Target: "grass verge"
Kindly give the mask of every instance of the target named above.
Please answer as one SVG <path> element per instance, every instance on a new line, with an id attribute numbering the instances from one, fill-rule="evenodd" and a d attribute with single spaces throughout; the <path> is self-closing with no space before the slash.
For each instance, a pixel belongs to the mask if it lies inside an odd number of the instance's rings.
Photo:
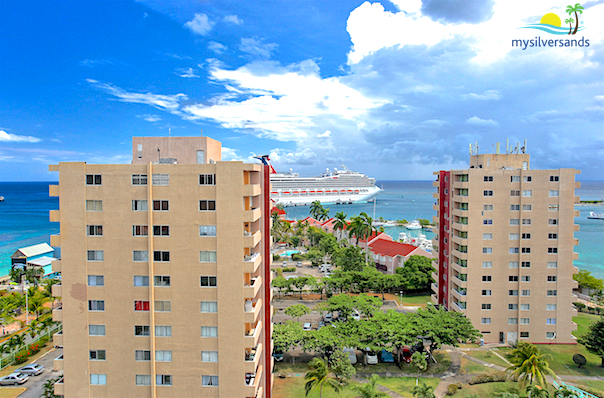
<path id="1" fill-rule="evenodd" d="M 501 366 L 505 368 L 509 367 L 510 365 L 493 353 L 489 351 L 466 351 L 465 353 L 475 358 L 497 365 Z"/>
<path id="2" fill-rule="evenodd" d="M 414 398 L 411 392 L 416 383 L 416 378 L 412 377 L 393 377 L 389 378 L 380 378 L 378 384 L 390 389 L 390 390 L 394 391 L 407 398 Z M 419 378 L 418 381 L 419 384 L 423 383 L 435 389 L 439 383 L 441 379 L 433 378 Z"/>
<path id="3" fill-rule="evenodd" d="M 578 329 L 572 333 L 576 337 L 582 336 L 589 331 L 589 326 L 593 323 L 599 320 L 600 316 L 591 314 L 583 313 L 579 313 L 572 318 L 573 322 L 577 323 Z"/>
<path id="4" fill-rule="evenodd" d="M 25 391 L 27 390 L 26 388 L 22 387 L 3 387 L 1 388 L 0 389 L 0 398 L 13 398 L 17 397 Z"/>

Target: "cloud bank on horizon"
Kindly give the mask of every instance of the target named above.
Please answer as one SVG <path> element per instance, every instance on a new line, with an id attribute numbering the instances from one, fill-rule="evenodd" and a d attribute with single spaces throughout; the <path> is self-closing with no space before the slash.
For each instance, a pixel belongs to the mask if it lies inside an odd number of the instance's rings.
<path id="1" fill-rule="evenodd" d="M 590 47 L 545 48 L 512 48 L 511 39 L 533 39 L 536 35 L 518 27 L 537 21 L 550 11 L 563 16 L 567 3 L 536 0 L 521 5 L 502 0 L 467 2 L 459 0 L 395 0 L 388 2 L 365 2 L 354 5 L 341 22 L 346 31 L 332 31 L 349 44 L 338 46 L 341 63 L 335 69 L 330 63 L 330 53 L 284 26 L 279 28 L 280 35 L 270 35 L 258 26 L 259 16 L 249 9 L 236 12 L 231 7 L 194 10 L 193 2 L 184 2 L 180 9 L 169 9 L 159 0 L 140 2 L 161 16 L 167 16 L 204 52 L 182 56 L 180 66 L 157 71 L 156 80 L 169 75 L 187 82 L 161 85 L 155 80 L 129 82 L 104 73 L 91 74 L 91 67 L 114 68 L 120 66 L 91 56 L 80 62 L 88 76 L 78 83 L 111 104 L 113 109 L 132 106 L 132 120 L 170 127 L 164 123 L 181 124 L 182 135 L 201 127 L 214 133 L 206 134 L 224 142 L 223 158 L 251 161 L 254 154 L 269 153 L 277 170 L 293 168 L 307 176 L 343 164 L 381 179 L 432 179 L 433 170 L 466 167 L 468 143 L 476 141 L 489 151 L 496 142 L 528 140 L 528 150 L 535 168 L 573 167 L 583 170 L 583 179 L 604 179 L 604 79 L 602 75 L 604 32 L 604 4 L 600 1 L 585 2 L 581 22 L 587 28 L 581 34 L 589 39 Z M 122 138 L 128 140 L 131 134 L 125 132 Z"/>

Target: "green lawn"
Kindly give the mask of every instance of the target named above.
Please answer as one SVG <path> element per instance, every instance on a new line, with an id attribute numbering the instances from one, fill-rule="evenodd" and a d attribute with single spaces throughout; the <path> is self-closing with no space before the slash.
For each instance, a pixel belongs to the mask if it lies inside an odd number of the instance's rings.
<path id="1" fill-rule="evenodd" d="M 305 381 L 303 377 L 295 377 L 282 379 L 276 376 L 272 395 L 276 398 L 296 398 L 305 397 L 305 391 L 304 389 Z M 338 394 L 328 387 L 324 387 L 322 395 L 323 398 L 355 398 L 357 395 L 350 387 L 358 383 L 351 382 L 349 386 L 346 387 Z M 311 398 L 319 398 L 319 390 L 314 390 L 306 397 Z"/>
<path id="2" fill-rule="evenodd" d="M 411 392 L 416 383 L 416 378 L 412 377 L 392 377 L 390 378 L 380 378 L 379 384 L 392 390 L 402 395 L 407 398 L 414 398 Z M 434 388 L 434 390 L 439 383 L 441 379 L 433 378 L 419 378 L 418 383 L 423 383 Z"/>
<path id="3" fill-rule="evenodd" d="M 395 373 L 422 374 L 417 367 L 411 364 L 403 364 L 401 370 L 394 364 L 379 363 L 374 365 L 363 365 L 363 363 L 358 363 L 353 365 L 358 373 L 383 373 L 388 372 Z M 423 374 L 433 374 L 445 372 L 449 367 L 451 362 L 450 355 L 444 351 L 435 351 L 434 356 L 437 362 L 436 364 L 432 363 L 428 370 Z"/>
<path id="4" fill-rule="evenodd" d="M 497 373 L 498 371 L 494 369 L 488 367 L 474 362 L 466 358 L 461 357 L 461 373 L 470 374 L 486 374 Z"/>
<path id="5" fill-rule="evenodd" d="M 509 381 L 505 382 L 500 382 L 488 383 L 473 385 L 464 384 L 462 388 L 455 394 L 455 398 L 462 398 L 471 396 L 474 394 L 480 397 L 489 397 L 487 398 L 495 397 L 504 392 L 518 393 L 519 388 L 517 383 Z M 552 397 L 554 392 L 553 387 L 551 387 L 550 392 Z"/>
<path id="6" fill-rule="evenodd" d="M 576 384 L 579 388 L 584 387 L 590 387 L 590 388 L 598 391 L 603 394 L 604 394 L 604 381 L 586 380 L 574 380 L 570 381 L 569 379 L 568 383 Z"/>
<path id="7" fill-rule="evenodd" d="M 478 359 L 497 365 L 501 366 L 506 368 L 510 366 L 510 365 L 493 353 L 489 351 L 466 351 L 466 354 Z M 504 356 L 501 353 L 499 354 Z"/>
<path id="8" fill-rule="evenodd" d="M 571 319 L 578 325 L 578 329 L 572 333 L 574 336 L 578 337 L 588 332 L 589 330 L 589 326 L 594 322 L 600 319 L 601 316 L 584 313 L 579 313 Z"/>
<path id="9" fill-rule="evenodd" d="M 415 306 L 426 307 L 427 303 L 432 301 L 431 300 L 431 296 L 429 295 L 416 295 L 412 296 L 409 296 L 397 297 L 399 303 L 403 305 L 404 306 Z"/>

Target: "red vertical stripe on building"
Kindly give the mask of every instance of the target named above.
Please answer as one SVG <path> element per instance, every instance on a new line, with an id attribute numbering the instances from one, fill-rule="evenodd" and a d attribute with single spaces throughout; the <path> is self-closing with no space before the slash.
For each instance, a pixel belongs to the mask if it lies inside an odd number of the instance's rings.
<path id="1" fill-rule="evenodd" d="M 451 194 L 450 189 L 450 172 L 446 171 L 440 171 L 439 178 L 439 252 L 438 298 L 439 304 L 446 304 L 447 308 L 450 304 L 448 297 L 449 291 L 445 292 L 445 287 L 450 278 L 444 279 L 444 275 L 447 274 L 450 267 L 449 258 L 449 250 L 450 232 L 449 225 L 451 204 L 450 199 Z"/>
<path id="2" fill-rule="evenodd" d="M 263 222 L 264 229 L 263 234 L 264 243 L 263 264 L 264 298 L 264 347 L 265 369 L 264 373 L 265 377 L 265 391 L 264 396 L 267 398 L 272 398 L 272 349 L 271 345 L 272 341 L 271 305 L 270 301 L 271 287 L 270 279 L 271 273 L 270 265 L 271 261 L 270 242 L 271 238 L 270 223 L 271 218 L 270 209 L 270 176 L 272 166 L 268 165 L 263 165 L 263 179 L 264 183 L 263 190 L 264 207 Z"/>

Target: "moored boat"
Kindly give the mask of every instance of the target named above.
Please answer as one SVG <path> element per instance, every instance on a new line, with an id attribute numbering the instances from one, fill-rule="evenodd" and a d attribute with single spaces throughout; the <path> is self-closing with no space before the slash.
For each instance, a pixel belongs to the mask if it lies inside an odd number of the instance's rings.
<path id="1" fill-rule="evenodd" d="M 604 219 L 604 213 L 600 213 L 590 212 L 588 216 L 586 217 L 589 219 Z"/>

